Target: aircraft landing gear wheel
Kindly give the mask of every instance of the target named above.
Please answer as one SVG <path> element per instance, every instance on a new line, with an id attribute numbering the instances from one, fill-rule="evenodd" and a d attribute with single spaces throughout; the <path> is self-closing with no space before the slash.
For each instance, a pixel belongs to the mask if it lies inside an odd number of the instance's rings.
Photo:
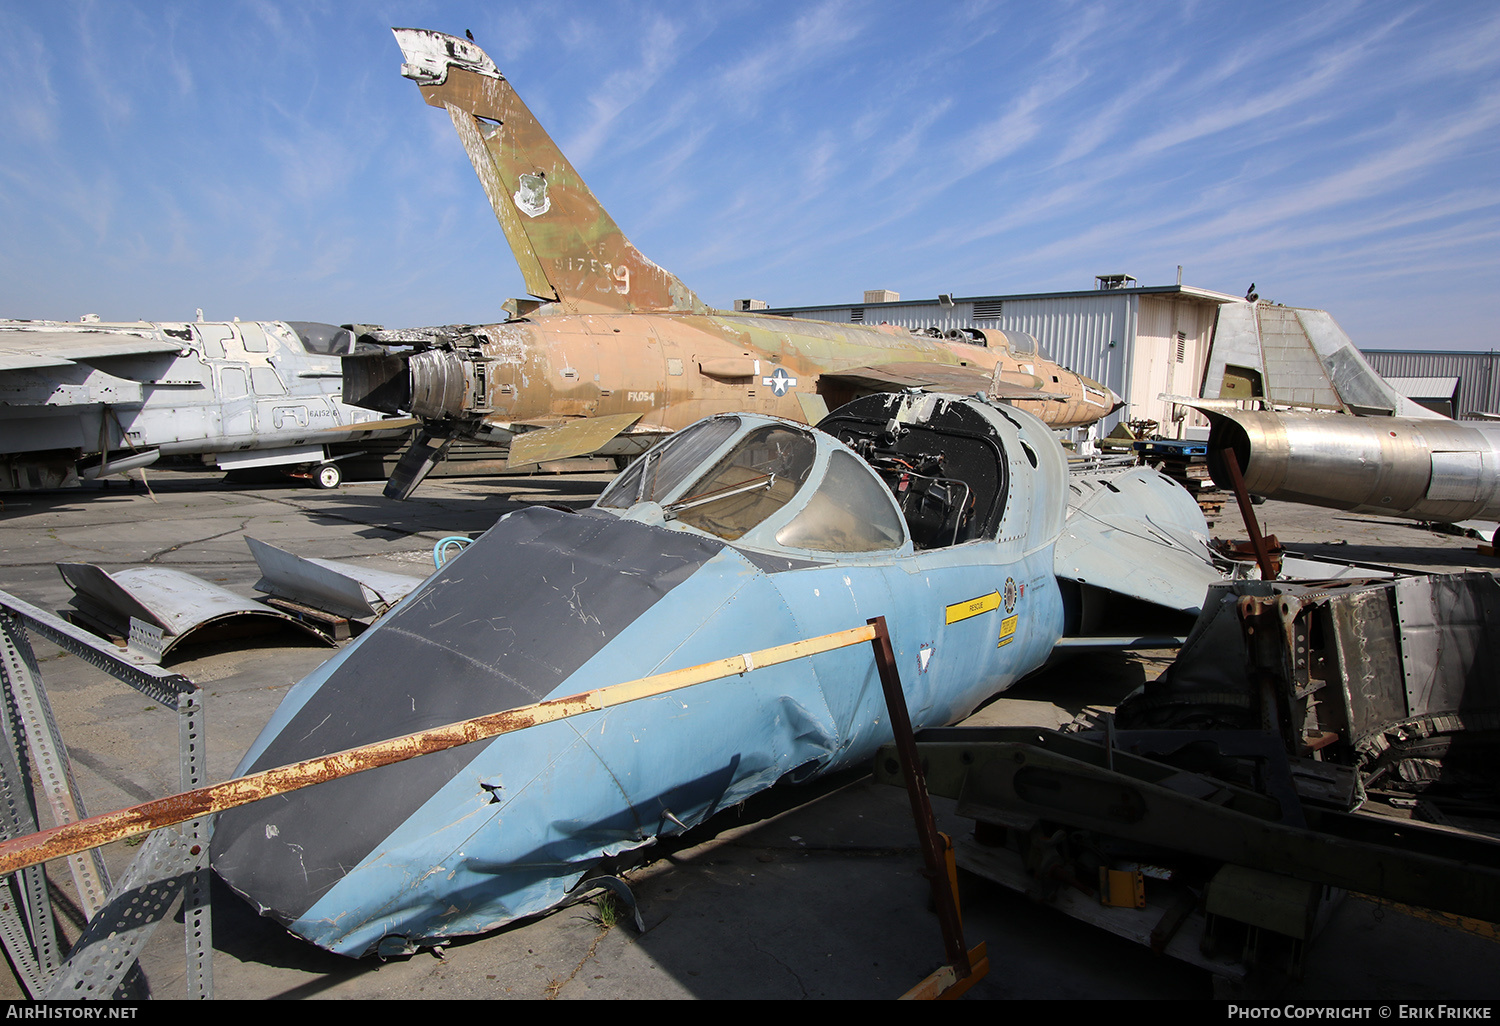
<path id="1" fill-rule="evenodd" d="M 342 472 L 336 464 L 326 464 L 316 469 L 313 478 L 314 487 L 324 490 L 335 489 L 342 482 Z"/>

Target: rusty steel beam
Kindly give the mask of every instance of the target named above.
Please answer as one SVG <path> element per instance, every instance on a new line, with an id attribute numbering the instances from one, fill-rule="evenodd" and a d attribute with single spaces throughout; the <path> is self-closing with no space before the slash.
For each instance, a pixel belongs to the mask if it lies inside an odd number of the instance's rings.
<path id="1" fill-rule="evenodd" d="M 1226 447 L 1221 454 L 1228 472 L 1236 499 L 1264 580 L 1268 581 L 1275 580 L 1278 575 L 1272 560 L 1265 540 L 1260 531 L 1259 526 L 1236 455 L 1232 447 Z"/>
<path id="2" fill-rule="evenodd" d="M 956 998 L 987 974 L 988 962 L 983 943 L 970 952 L 964 939 L 950 839 L 937 830 L 905 697 L 884 616 L 867 621 L 875 633 L 872 644 L 893 733 L 894 743 L 901 765 L 943 939 L 947 963 L 905 997 Z"/>
<path id="3" fill-rule="evenodd" d="M 603 688 L 481 716 L 272 769 L 92 817 L 0 843 L 0 874 L 9 874 L 35 864 L 312 785 L 541 724 L 607 708 L 752 670 L 875 640 L 876 628 L 867 625 L 709 662 Z"/>

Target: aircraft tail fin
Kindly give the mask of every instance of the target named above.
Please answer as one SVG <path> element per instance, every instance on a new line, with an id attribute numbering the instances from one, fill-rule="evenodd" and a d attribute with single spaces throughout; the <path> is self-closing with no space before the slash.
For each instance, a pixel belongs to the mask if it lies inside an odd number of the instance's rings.
<path id="1" fill-rule="evenodd" d="M 577 312 L 707 311 L 701 300 L 678 279 L 644 257 L 626 237 L 484 51 L 470 41 L 427 30 L 398 28 L 392 30 L 405 58 L 401 73 L 416 82 L 428 104 L 447 110 L 516 257 L 530 294 Z"/>
<path id="2" fill-rule="evenodd" d="M 1383 415 L 1417 418 L 1442 417 L 1400 394 L 1392 385 L 1375 372 L 1344 331 L 1326 311 L 1252 302 L 1234 302 L 1221 306 L 1205 372 L 1202 399 L 1262 399 L 1273 406 L 1289 406 L 1331 410 L 1360 416 Z"/>

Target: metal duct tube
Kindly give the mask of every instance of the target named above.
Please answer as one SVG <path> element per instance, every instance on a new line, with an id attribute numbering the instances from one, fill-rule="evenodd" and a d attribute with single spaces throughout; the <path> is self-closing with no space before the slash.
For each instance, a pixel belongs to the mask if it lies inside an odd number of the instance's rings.
<path id="1" fill-rule="evenodd" d="M 409 409 L 411 398 L 410 382 L 405 357 L 375 351 L 342 357 L 342 399 L 347 404 L 388 414 L 406 413 Z"/>
<path id="2" fill-rule="evenodd" d="M 1500 430 L 1452 421 L 1298 413 L 1205 411 L 1210 418 L 1209 469 L 1216 483 L 1227 488 L 1229 477 L 1221 452 L 1231 446 L 1241 466 L 1248 491 L 1265 497 L 1353 511 L 1449 522 L 1500 517 Z"/>

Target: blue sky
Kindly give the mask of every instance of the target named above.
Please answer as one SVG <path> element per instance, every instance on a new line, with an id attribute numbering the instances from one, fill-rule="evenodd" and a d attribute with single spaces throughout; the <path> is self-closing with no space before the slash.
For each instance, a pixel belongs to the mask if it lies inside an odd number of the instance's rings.
<path id="1" fill-rule="evenodd" d="M 1096 273 L 1130 273 L 1148 285 L 1175 281 L 1241 295 L 1253 280 L 1264 299 L 1329 309 L 1361 347 L 1500 348 L 1494 317 L 1500 250 L 1500 4 L 1383 2 L 889 3 L 846 0 L 606 3 L 0 2 L 0 317 L 190 319 L 199 306 L 208 318 L 310 319 L 409 325 L 500 320 L 503 299 L 524 293 L 519 273 L 448 120 L 401 77 L 391 24 L 474 33 L 640 249 L 719 307 L 748 296 L 783 305 L 857 301 L 865 288 L 891 288 L 910 298 L 1091 288 Z"/>

